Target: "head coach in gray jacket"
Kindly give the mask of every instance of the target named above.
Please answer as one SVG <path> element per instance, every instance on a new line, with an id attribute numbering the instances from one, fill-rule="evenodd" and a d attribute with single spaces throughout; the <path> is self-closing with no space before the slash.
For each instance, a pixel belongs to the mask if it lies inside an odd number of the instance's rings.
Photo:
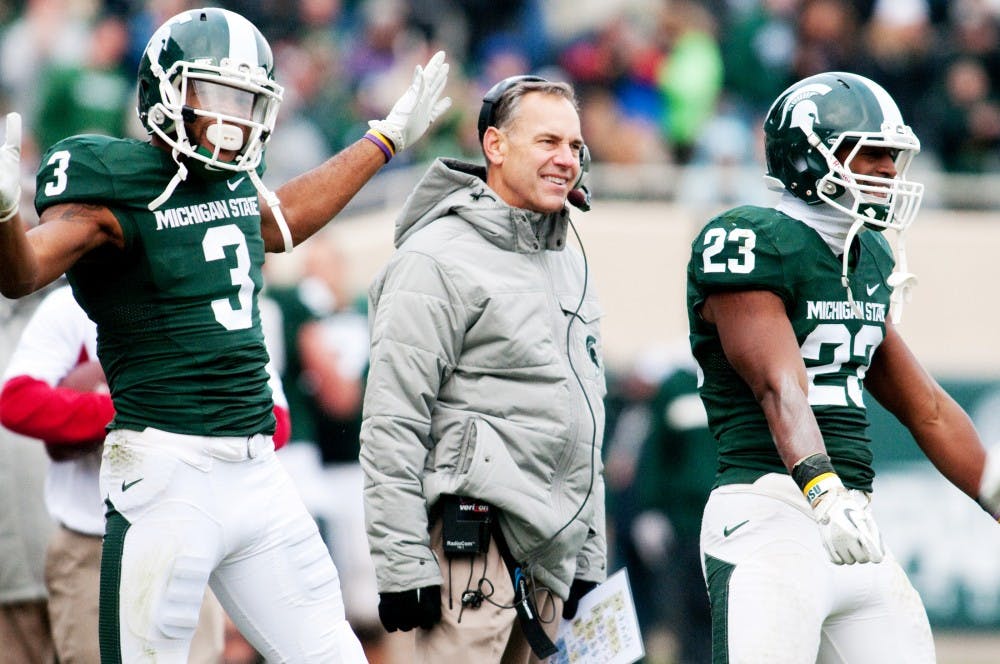
<path id="1" fill-rule="evenodd" d="M 478 126 L 487 168 L 440 158 L 433 164 L 410 195 L 395 225 L 395 252 L 370 288 L 371 361 L 364 403 L 360 460 L 365 473 L 365 519 L 380 592 L 380 617 L 388 631 L 417 629 L 414 662 L 527 662 L 548 656 L 560 616 L 571 617 L 581 596 L 607 575 L 601 452 L 605 387 L 599 304 L 589 281 L 585 253 L 567 245 L 569 202 L 586 210 L 590 200 L 581 180 L 588 163 L 574 92 L 569 85 L 522 75 L 501 81 L 485 95 Z"/>

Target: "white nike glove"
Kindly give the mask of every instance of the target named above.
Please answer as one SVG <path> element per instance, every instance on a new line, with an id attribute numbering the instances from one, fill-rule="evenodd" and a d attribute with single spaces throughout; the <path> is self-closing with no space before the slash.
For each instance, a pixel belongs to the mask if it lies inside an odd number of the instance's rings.
<path id="1" fill-rule="evenodd" d="M 451 97 L 439 98 L 446 84 L 449 66 L 445 61 L 445 51 L 438 51 L 425 66 L 416 66 L 412 84 L 397 101 L 385 119 L 369 121 L 369 126 L 393 143 L 394 153 L 398 153 L 421 137 L 432 123 L 451 106 Z"/>
<path id="2" fill-rule="evenodd" d="M 18 212 L 21 194 L 21 171 L 20 164 L 21 142 L 21 115 L 16 112 L 9 112 L 6 117 L 6 135 L 4 144 L 0 148 L 0 223 L 8 221 Z"/>
<path id="3" fill-rule="evenodd" d="M 822 540 L 830 558 L 835 564 L 880 563 L 884 557 L 882 538 L 871 512 L 863 505 L 858 504 L 858 500 L 843 486 L 838 478 L 834 478 L 836 484 L 827 490 L 813 504 L 814 515 L 819 526 Z"/>
<path id="4" fill-rule="evenodd" d="M 864 497 L 859 494 L 853 494 L 845 488 L 826 454 L 816 453 L 799 460 L 792 469 L 791 475 L 809 502 L 820 530 L 822 542 L 830 558 L 835 564 L 880 563 L 884 557 L 882 538 Z"/>
<path id="5" fill-rule="evenodd" d="M 1000 521 L 1000 445 L 995 445 L 988 449 L 984 467 L 979 486 L 978 503 L 995 519 Z"/>

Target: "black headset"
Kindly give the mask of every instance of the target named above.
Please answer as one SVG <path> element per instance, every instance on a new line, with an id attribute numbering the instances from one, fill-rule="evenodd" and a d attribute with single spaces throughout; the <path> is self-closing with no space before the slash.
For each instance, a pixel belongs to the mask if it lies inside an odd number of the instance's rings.
<path id="1" fill-rule="evenodd" d="M 534 75 L 515 75 L 504 79 L 497 83 L 488 90 L 484 96 L 478 119 L 478 130 L 479 140 L 481 146 L 487 129 L 494 124 L 496 107 L 497 103 L 506 92 L 519 83 L 528 82 L 548 82 L 548 80 Z M 591 197 L 589 189 L 583 182 L 585 174 L 589 172 L 591 160 L 589 150 L 585 144 L 581 146 L 579 157 L 580 161 L 580 172 L 577 180 L 574 184 L 568 199 L 571 204 L 584 211 L 588 211 L 591 206 Z"/>

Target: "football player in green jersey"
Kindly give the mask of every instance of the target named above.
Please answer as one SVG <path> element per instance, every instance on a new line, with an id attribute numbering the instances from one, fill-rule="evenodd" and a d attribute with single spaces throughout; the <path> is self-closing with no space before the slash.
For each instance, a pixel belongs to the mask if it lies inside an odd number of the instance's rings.
<path id="1" fill-rule="evenodd" d="M 691 346 L 701 373 L 700 391 L 718 447 L 717 479 L 704 511 L 701 538 L 702 560 L 712 605 L 714 662 L 829 663 L 934 662 L 933 638 L 922 602 L 880 535 L 871 511 L 873 469 L 864 388 L 906 426 L 928 458 L 946 478 L 996 516 L 1000 513 L 1000 462 L 987 463 L 987 454 L 968 416 L 919 364 L 894 326 L 911 275 L 906 272 L 901 240 L 919 207 L 923 186 L 907 179 L 908 166 L 921 147 L 887 92 L 868 78 L 835 71 L 806 78 L 780 94 L 764 122 L 768 184 L 782 192 L 774 208 L 739 206 L 710 220 L 694 240 L 688 270 L 688 309 Z M 897 231 L 897 261 L 883 231 Z"/>
<path id="2" fill-rule="evenodd" d="M 270 193 L 261 182 L 264 148 L 271 135 L 283 90 L 273 78 L 272 52 L 261 32 L 242 16 L 220 8 L 183 11 L 156 30 L 146 47 L 138 71 L 138 114 L 151 137 L 149 141 L 78 135 L 57 143 L 42 157 L 35 200 L 41 223 L 26 233 L 18 216 L 20 116 L 8 114 L 6 142 L 0 149 L 0 223 L 0 292 L 13 298 L 35 291 L 67 271 L 76 299 L 98 326 L 98 352 L 116 406 L 101 467 L 101 489 L 107 505 L 100 612 L 102 662 L 185 662 L 205 584 L 209 583 L 244 635 L 270 662 L 364 662 L 360 646 L 345 619 L 337 572 L 313 522 L 272 450 L 274 423 L 257 299 L 265 251 L 289 250 L 324 226 L 393 155 L 418 139 L 451 102 L 441 96 L 449 71 L 442 51 L 416 70 L 413 81 L 385 119 L 372 121 L 367 135 L 324 163 Z"/>

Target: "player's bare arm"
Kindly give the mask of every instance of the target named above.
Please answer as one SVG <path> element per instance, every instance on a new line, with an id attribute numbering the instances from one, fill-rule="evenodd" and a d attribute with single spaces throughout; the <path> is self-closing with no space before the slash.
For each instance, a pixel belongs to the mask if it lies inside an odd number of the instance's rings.
<path id="1" fill-rule="evenodd" d="M 865 386 L 878 401 L 907 427 L 927 457 L 947 479 L 972 498 L 977 498 L 986 457 L 986 452 L 970 418 L 954 400 L 920 364 L 891 322 L 887 322 L 885 337 L 874 356 L 865 381 Z"/>
<path id="2" fill-rule="evenodd" d="M 45 210 L 37 227 L 25 232 L 21 223 L 3 224 L 0 228 L 0 253 L 4 258 L 4 270 L 0 271 L 0 290 L 5 296 L 14 298 L 24 296 L 51 283 L 63 274 L 85 254 L 95 248 L 109 242 L 119 247 L 123 247 L 123 236 L 117 220 L 108 208 L 97 205 L 69 203 L 52 206 Z"/>
<path id="3" fill-rule="evenodd" d="M 357 193 L 386 163 L 383 153 L 370 141 L 362 139 L 329 159 L 318 167 L 300 175 L 283 185 L 276 192 L 295 245 L 299 244 L 316 232 L 340 212 Z M 269 206 L 261 204 L 261 229 L 266 251 L 277 252 L 284 251 L 284 242 L 273 212 Z"/>
<path id="4" fill-rule="evenodd" d="M 729 361 L 754 393 L 762 407 L 781 459 L 789 470 L 801 459 L 816 453 L 826 453 L 822 437 L 807 398 L 808 383 L 799 348 L 782 300 L 771 291 L 736 291 L 709 295 L 701 311 L 703 319 L 716 325 L 723 348 Z"/>
<path id="5" fill-rule="evenodd" d="M 385 119 L 369 121 L 370 129 L 365 136 L 318 167 L 293 179 L 276 191 L 281 210 L 276 213 L 266 199 L 262 206 L 262 233 L 267 251 L 285 251 L 291 248 L 282 233 L 282 216 L 293 246 L 308 238 L 334 217 L 375 173 L 395 155 L 420 138 L 434 121 L 451 106 L 450 97 L 442 97 L 449 69 L 444 51 L 437 51 L 424 66 L 416 66 L 411 84 L 394 105 Z"/>

